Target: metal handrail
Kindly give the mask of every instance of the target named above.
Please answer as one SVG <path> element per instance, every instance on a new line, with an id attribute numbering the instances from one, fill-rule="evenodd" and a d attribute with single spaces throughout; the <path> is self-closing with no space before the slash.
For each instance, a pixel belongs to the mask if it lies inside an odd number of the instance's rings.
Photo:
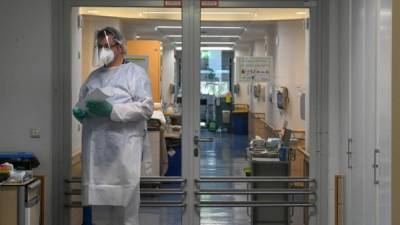
<path id="1" fill-rule="evenodd" d="M 141 177 L 140 182 L 143 183 L 155 182 L 168 183 L 176 183 L 174 182 L 181 183 L 185 183 L 186 181 L 186 179 L 179 177 Z M 64 182 L 66 183 L 81 183 L 82 180 L 81 177 L 72 177 L 68 179 L 65 179 Z"/>
<path id="2" fill-rule="evenodd" d="M 181 189 L 140 189 L 140 194 L 145 195 L 170 195 L 174 194 L 179 195 L 185 195 L 186 193 L 186 191 L 184 191 Z"/>
<path id="3" fill-rule="evenodd" d="M 258 176 L 256 177 L 202 177 L 199 179 L 195 179 L 196 184 L 197 183 L 201 183 L 220 182 L 247 182 L 245 183 L 254 182 L 308 182 L 312 183 L 315 182 L 315 179 L 307 177 L 288 177 L 268 176 Z"/>
<path id="4" fill-rule="evenodd" d="M 186 204 L 182 203 L 176 204 L 162 204 L 156 203 L 152 203 L 150 204 L 141 204 L 140 207 L 178 207 L 182 208 L 186 207 Z"/>
<path id="5" fill-rule="evenodd" d="M 158 188 L 141 188 L 141 195 L 182 195 L 181 201 L 141 201 L 141 207 L 185 207 L 186 205 L 184 202 L 184 196 L 186 195 L 186 191 L 184 191 L 184 186 L 187 180 L 180 177 L 141 177 L 140 184 L 157 183 L 181 183 L 180 188 L 164 188 L 166 189 Z M 82 208 L 82 203 L 79 201 L 72 201 L 65 204 L 65 207 L 76 208 Z M 82 192 L 81 189 L 72 189 L 64 192 L 67 196 L 81 195 Z M 72 177 L 63 181 L 68 184 L 81 183 L 82 179 L 79 177 Z"/>
<path id="6" fill-rule="evenodd" d="M 196 207 L 246 207 L 252 207 L 250 208 L 257 207 L 315 207 L 315 203 L 309 202 L 273 202 L 253 201 L 202 201 L 200 202 L 195 204 Z"/>
<path id="7" fill-rule="evenodd" d="M 184 195 L 187 193 L 181 189 L 150 189 L 146 188 L 146 189 L 141 188 L 140 190 L 140 194 L 145 195 L 174 195 L 172 194 L 179 195 Z M 73 189 L 71 190 L 63 192 L 67 195 L 81 195 L 81 190 L 79 189 Z"/>
<path id="8" fill-rule="evenodd" d="M 140 207 L 186 207 L 186 204 L 182 202 L 178 201 L 170 201 L 168 202 L 141 202 Z M 65 207 L 72 208 L 81 208 L 83 207 L 81 202 L 79 201 L 74 201 L 72 202 L 64 205 Z"/>
<path id="9" fill-rule="evenodd" d="M 199 191 L 195 191 L 196 196 L 197 195 L 245 195 L 258 194 L 271 195 L 278 194 L 299 195 L 316 195 L 315 191 L 308 189 L 232 189 L 202 189 Z"/>

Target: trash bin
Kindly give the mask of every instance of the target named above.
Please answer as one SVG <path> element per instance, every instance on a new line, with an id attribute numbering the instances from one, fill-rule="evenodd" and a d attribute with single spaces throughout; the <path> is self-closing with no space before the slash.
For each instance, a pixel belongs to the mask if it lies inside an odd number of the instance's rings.
<path id="1" fill-rule="evenodd" d="M 181 139 L 167 138 L 166 139 L 166 143 L 168 151 L 168 169 L 166 173 L 166 176 L 181 176 L 182 174 L 182 158 L 181 143 Z"/>
<path id="2" fill-rule="evenodd" d="M 248 112 L 232 112 L 231 115 L 231 120 L 232 126 L 231 124 L 233 134 L 242 135 L 248 135 Z"/>

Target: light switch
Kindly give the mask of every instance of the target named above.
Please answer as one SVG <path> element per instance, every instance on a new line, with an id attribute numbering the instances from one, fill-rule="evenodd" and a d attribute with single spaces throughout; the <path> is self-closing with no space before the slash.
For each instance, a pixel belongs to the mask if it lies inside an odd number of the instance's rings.
<path id="1" fill-rule="evenodd" d="M 31 138 L 40 138 L 40 129 L 38 128 L 31 128 L 30 133 Z"/>

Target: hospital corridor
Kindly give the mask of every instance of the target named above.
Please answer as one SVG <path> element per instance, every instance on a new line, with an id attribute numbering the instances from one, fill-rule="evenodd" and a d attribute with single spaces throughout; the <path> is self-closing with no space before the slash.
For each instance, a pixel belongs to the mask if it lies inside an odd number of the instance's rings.
<path id="1" fill-rule="evenodd" d="M 400 137 L 400 63 L 400 1 L 386 0 L 211 0 L 2 0 L 0 4 L 1 43 L 4 53 L 0 55 L 0 141 L 0 225 L 400 225 Z"/>

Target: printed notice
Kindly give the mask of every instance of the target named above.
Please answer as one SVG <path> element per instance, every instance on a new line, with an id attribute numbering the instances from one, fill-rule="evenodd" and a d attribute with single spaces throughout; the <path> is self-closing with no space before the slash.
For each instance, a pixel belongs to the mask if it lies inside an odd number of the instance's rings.
<path id="1" fill-rule="evenodd" d="M 252 81 L 250 80 L 259 81 L 269 81 L 271 80 L 272 72 L 272 68 L 273 58 L 271 57 L 237 57 L 236 60 L 236 65 L 237 71 L 236 69 L 236 74 L 238 74 L 239 81 Z"/>

